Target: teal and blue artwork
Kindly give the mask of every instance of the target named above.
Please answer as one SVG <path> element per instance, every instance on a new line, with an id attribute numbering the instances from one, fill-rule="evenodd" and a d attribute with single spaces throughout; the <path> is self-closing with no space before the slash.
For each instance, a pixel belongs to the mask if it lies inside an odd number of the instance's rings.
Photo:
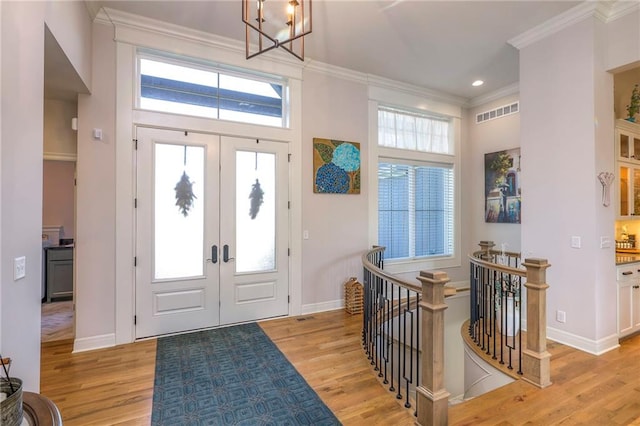
<path id="1" fill-rule="evenodd" d="M 360 143 L 317 138 L 313 138 L 314 193 L 321 193 L 346 194 L 359 194 L 361 182 L 360 179 Z"/>

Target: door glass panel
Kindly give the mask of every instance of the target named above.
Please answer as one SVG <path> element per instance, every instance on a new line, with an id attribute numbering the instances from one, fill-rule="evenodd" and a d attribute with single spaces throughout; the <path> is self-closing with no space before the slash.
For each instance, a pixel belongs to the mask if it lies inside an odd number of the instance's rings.
<path id="1" fill-rule="evenodd" d="M 276 158 L 275 154 L 243 151 L 236 151 L 236 247 L 235 256 L 236 272 L 240 273 L 275 270 L 275 249 L 276 224 L 275 217 L 276 210 L 275 201 L 275 172 Z"/>
<path id="2" fill-rule="evenodd" d="M 636 168 L 633 168 L 633 215 L 640 215 L 640 169 Z"/>
<path id="3" fill-rule="evenodd" d="M 162 280 L 203 276 L 204 260 L 204 172 L 205 148 L 201 146 L 191 146 L 157 143 L 155 147 L 154 172 L 154 280 Z"/>
<path id="4" fill-rule="evenodd" d="M 640 139 L 635 137 L 633 138 L 634 154 L 633 158 L 637 160 L 640 160 Z"/>
<path id="5" fill-rule="evenodd" d="M 619 191 L 620 201 L 620 216 L 626 216 L 630 214 L 629 205 L 629 187 L 630 183 L 629 180 L 629 167 L 620 167 L 620 187 Z"/>
<path id="6" fill-rule="evenodd" d="M 620 140 L 619 138 L 620 148 L 620 157 L 624 158 L 628 158 L 630 157 L 629 148 L 630 148 L 629 143 L 629 138 L 628 136 L 624 134 L 620 134 Z"/>

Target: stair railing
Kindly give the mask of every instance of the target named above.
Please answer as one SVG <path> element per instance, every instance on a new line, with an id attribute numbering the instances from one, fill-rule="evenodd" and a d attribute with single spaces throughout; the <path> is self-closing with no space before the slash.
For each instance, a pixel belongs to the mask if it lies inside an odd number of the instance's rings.
<path id="1" fill-rule="evenodd" d="M 408 282 L 383 271 L 384 257 L 384 247 L 375 247 L 362 256 L 364 272 L 364 308 L 362 338 L 363 347 L 373 368 L 384 385 L 389 385 L 389 391 L 394 392 L 397 399 L 403 400 L 406 408 L 414 407 L 414 414 L 419 425 L 447 424 L 449 394 L 444 387 L 444 310 L 447 306 L 444 302 L 445 284 L 450 280 L 445 272 L 423 270 L 418 278 L 420 284 Z"/>
<path id="2" fill-rule="evenodd" d="M 520 253 L 493 250 L 494 242 L 483 240 L 480 244 L 481 249 L 469 256 L 470 266 L 470 310 L 469 335 L 479 348 L 501 365 L 506 365 L 509 370 L 513 370 L 524 379 L 540 387 L 545 387 L 551 384 L 550 375 L 550 355 L 546 349 L 546 290 L 549 286 L 546 282 L 546 269 L 550 266 L 546 259 L 531 258 L 520 262 Z M 522 323 L 523 307 L 526 307 L 526 339 L 523 343 Z"/>

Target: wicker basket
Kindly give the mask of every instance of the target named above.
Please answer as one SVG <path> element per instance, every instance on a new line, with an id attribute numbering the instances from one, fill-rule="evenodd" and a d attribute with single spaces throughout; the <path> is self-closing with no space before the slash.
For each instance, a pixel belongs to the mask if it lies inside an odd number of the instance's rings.
<path id="1" fill-rule="evenodd" d="M 359 283 L 356 277 L 352 277 L 344 284 L 345 290 L 345 310 L 350 314 L 359 314 L 363 312 L 364 292 L 363 285 Z"/>
<path id="2" fill-rule="evenodd" d="M 22 380 L 12 377 L 10 379 L 13 390 L 13 394 L 8 380 L 4 378 L 0 379 L 0 392 L 6 394 L 7 398 L 0 403 L 0 425 L 5 426 L 18 426 L 22 424 L 23 417 L 22 396 Z"/>

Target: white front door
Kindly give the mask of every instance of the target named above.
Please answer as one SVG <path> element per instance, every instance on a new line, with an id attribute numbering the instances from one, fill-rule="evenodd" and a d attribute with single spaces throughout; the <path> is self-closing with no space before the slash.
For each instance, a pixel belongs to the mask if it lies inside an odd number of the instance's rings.
<path id="1" fill-rule="evenodd" d="M 288 314 L 288 298 L 287 145 L 283 144 L 178 131 L 138 128 L 136 218 L 136 338 L 145 337 Z"/>
<path id="2" fill-rule="evenodd" d="M 288 167 L 287 146 L 283 143 L 227 137 L 221 137 L 221 174 L 224 178 L 221 187 L 221 204 L 224 208 L 220 218 L 220 241 L 222 250 L 221 261 L 220 297 L 221 301 L 220 318 L 222 324 L 226 324 L 284 315 L 288 314 Z"/>

